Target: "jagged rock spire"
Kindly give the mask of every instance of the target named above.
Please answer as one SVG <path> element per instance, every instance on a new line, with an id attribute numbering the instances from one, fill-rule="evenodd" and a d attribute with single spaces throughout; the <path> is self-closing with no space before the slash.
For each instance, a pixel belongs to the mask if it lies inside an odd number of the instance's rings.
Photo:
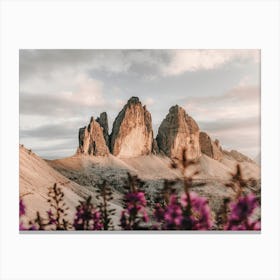
<path id="1" fill-rule="evenodd" d="M 91 118 L 90 123 L 86 128 L 86 126 L 79 129 L 79 146 L 77 152 L 77 153 L 82 154 L 84 154 L 96 156 L 104 156 L 109 154 L 109 150 L 104 137 L 103 133 L 103 129 L 97 121 L 92 117 Z"/>
<path id="2" fill-rule="evenodd" d="M 170 107 L 168 115 L 166 117 L 162 122 L 159 128 L 158 134 L 156 138 L 158 146 L 160 151 L 169 157 L 173 158 L 182 159 L 183 151 L 186 150 L 186 155 L 188 159 L 193 160 L 199 158 L 201 154 L 199 142 L 199 128 L 196 122 L 189 116 L 188 116 L 183 108 L 177 105 Z"/>
<path id="3" fill-rule="evenodd" d="M 108 119 L 107 114 L 106 112 L 102 112 L 98 118 L 96 120 L 100 125 L 103 129 L 103 135 L 107 146 L 109 147 L 109 132 Z"/>
<path id="4" fill-rule="evenodd" d="M 123 108 L 118 115 L 113 124 L 113 128 L 110 137 L 110 149 L 112 154 L 116 156 L 123 157 L 133 157 L 150 154 L 152 151 L 153 136 L 152 123 L 151 115 L 144 105 L 143 107 L 138 97 L 131 97 Z"/>
<path id="5" fill-rule="evenodd" d="M 201 150 L 201 152 L 212 158 L 216 160 L 221 160 L 223 156 L 222 150 L 221 148 L 218 140 L 212 141 L 210 137 L 207 133 L 203 132 L 200 132 L 199 139 Z"/>

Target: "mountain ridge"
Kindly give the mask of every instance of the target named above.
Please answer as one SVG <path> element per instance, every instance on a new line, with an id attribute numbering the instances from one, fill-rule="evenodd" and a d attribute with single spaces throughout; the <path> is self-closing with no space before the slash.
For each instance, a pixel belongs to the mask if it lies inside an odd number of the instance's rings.
<path id="1" fill-rule="evenodd" d="M 212 140 L 207 132 L 201 131 L 197 123 L 183 108 L 178 105 L 171 106 L 168 113 L 159 126 L 158 133 L 155 137 L 152 125 L 152 118 L 151 113 L 147 110 L 146 105 L 143 105 L 138 97 L 133 96 L 127 102 L 114 120 L 111 133 L 109 134 L 107 113 L 103 112 L 96 119 L 92 116 L 88 125 L 79 129 L 78 137 L 79 139 L 79 144 L 77 149 L 77 153 L 86 154 L 93 156 L 107 156 L 110 154 L 123 158 L 130 158 L 144 155 L 157 154 L 161 154 L 174 159 L 181 159 L 184 150 L 187 158 L 191 160 L 198 160 L 202 153 L 216 160 L 220 161 L 224 155 L 229 156 L 240 162 L 252 162 L 253 160 L 247 156 L 235 150 L 228 151 L 223 149 L 218 139 Z"/>

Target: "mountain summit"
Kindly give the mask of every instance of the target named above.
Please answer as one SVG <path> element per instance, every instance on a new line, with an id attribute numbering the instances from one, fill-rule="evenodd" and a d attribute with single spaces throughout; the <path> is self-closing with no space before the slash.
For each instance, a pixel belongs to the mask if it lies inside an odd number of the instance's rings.
<path id="1" fill-rule="evenodd" d="M 118 115 L 113 124 L 113 128 L 110 137 L 110 149 L 112 154 L 119 157 L 134 157 L 142 155 L 147 155 L 152 152 L 153 134 L 152 125 L 152 121 L 150 112 L 141 103 L 138 97 L 131 97 L 123 108 Z"/>
<path id="2" fill-rule="evenodd" d="M 156 138 L 159 149 L 167 156 L 173 158 L 182 159 L 183 151 L 186 150 L 186 157 L 189 159 L 198 159 L 201 154 L 199 140 L 199 128 L 196 122 L 188 115 L 182 107 L 175 105 L 170 108 L 168 113 L 166 117 L 162 122 L 159 128 L 158 134 Z"/>
<path id="3" fill-rule="evenodd" d="M 173 159 L 182 159 L 183 151 L 186 151 L 186 157 L 191 160 L 198 160 L 203 154 L 217 161 L 221 161 L 225 158 L 231 158 L 240 162 L 252 162 L 252 160 L 237 151 L 230 151 L 223 150 L 218 140 L 213 141 L 206 132 L 201 132 L 197 123 L 191 116 L 189 116 L 183 108 L 177 105 L 171 107 L 167 115 L 161 123 L 157 135 L 155 139 L 152 127 L 152 117 L 146 106 L 142 104 L 138 97 L 131 97 L 124 106 L 114 121 L 112 131 L 109 136 L 107 112 L 103 112 L 95 119 L 91 117 L 90 123 L 86 126 L 79 129 L 79 145 L 77 153 L 93 156 L 107 156 L 111 154 L 119 158 L 133 158 L 146 155 L 157 154 Z"/>
<path id="4" fill-rule="evenodd" d="M 77 152 L 79 154 L 86 154 L 96 156 L 105 156 L 109 154 L 109 150 L 104 137 L 104 129 L 92 116 L 88 125 L 79 129 L 79 146 Z"/>

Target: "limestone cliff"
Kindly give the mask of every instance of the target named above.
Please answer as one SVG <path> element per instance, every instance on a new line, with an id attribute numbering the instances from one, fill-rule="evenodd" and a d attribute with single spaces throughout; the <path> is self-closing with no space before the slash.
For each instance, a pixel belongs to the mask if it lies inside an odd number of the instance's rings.
<path id="1" fill-rule="evenodd" d="M 207 133 L 203 132 L 200 132 L 199 139 L 200 144 L 201 152 L 212 158 L 216 160 L 221 160 L 223 156 L 222 150 L 221 148 L 218 140 L 212 141 L 210 137 Z"/>
<path id="2" fill-rule="evenodd" d="M 109 150 L 104 137 L 103 133 L 103 129 L 97 121 L 92 117 L 91 116 L 90 124 L 86 127 L 84 127 L 79 129 L 79 145 L 77 153 L 84 154 L 86 154 L 96 156 L 104 156 L 109 154 Z"/>
<path id="3" fill-rule="evenodd" d="M 120 112 L 114 122 L 112 132 L 110 136 L 111 142 L 110 149 L 112 154 L 119 157 L 133 157 L 150 154 L 152 151 L 153 136 L 151 115 L 144 105 L 143 107 L 138 97 L 131 97 L 127 103 L 124 107 Z"/>
<path id="4" fill-rule="evenodd" d="M 183 108 L 177 105 L 170 108 L 169 112 L 166 117 L 162 122 L 159 128 L 158 134 L 156 138 L 157 142 L 160 152 L 162 152 L 166 155 L 172 158 L 182 159 L 183 151 L 186 150 L 186 154 L 187 158 L 191 160 L 195 160 L 199 158 L 201 154 L 199 140 L 199 128 L 196 122 L 187 114 Z"/>
<path id="5" fill-rule="evenodd" d="M 102 112 L 98 118 L 96 120 L 100 125 L 103 129 L 103 134 L 106 144 L 108 147 L 109 149 L 109 132 L 108 119 L 107 114 L 106 112 Z"/>

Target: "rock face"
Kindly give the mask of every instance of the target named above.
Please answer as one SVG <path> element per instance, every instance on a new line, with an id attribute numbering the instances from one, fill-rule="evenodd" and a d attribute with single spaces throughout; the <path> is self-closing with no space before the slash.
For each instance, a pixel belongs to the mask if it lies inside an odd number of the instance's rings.
<path id="1" fill-rule="evenodd" d="M 142 105 L 138 98 L 139 97 L 131 97 L 127 103 L 118 115 L 113 124 L 112 132 L 110 136 L 111 142 L 110 149 L 112 154 L 116 156 L 125 158 L 129 157 L 133 157 L 150 154 L 152 151 L 153 136 L 151 114 L 147 111 L 146 107 Z"/>
<path id="2" fill-rule="evenodd" d="M 187 158 L 191 160 L 195 160 L 199 158 L 201 154 L 199 140 L 199 128 L 197 124 L 191 117 L 187 115 L 184 109 L 177 105 L 170 108 L 169 112 L 166 117 L 162 122 L 159 128 L 158 134 L 156 138 L 157 142 L 160 152 L 162 152 L 166 155 L 172 158 L 182 159 L 183 151 L 186 150 L 186 154 Z"/>
<path id="3" fill-rule="evenodd" d="M 254 162 L 249 158 L 235 150 L 227 151 L 222 149 L 218 140 L 213 141 L 207 133 L 200 131 L 198 126 L 194 119 L 187 114 L 183 108 L 177 105 L 171 107 L 167 115 L 160 125 L 156 139 L 153 138 L 152 121 L 150 112 L 141 103 L 138 97 L 131 97 L 115 119 L 111 133 L 109 136 L 108 118 L 106 112 L 101 113 L 96 120 L 92 117 L 88 126 L 83 127 L 79 129 L 79 146 L 77 150 L 77 154 L 84 154 L 94 156 L 107 156 L 111 153 L 115 156 L 122 158 L 129 158 L 152 154 L 156 155 L 161 154 L 173 159 L 182 159 L 184 150 L 186 153 L 186 158 L 190 160 L 195 160 L 199 159 L 202 153 L 215 160 L 222 161 L 223 158 L 233 159 L 239 162 Z"/>
<path id="4" fill-rule="evenodd" d="M 159 150 L 158 145 L 156 139 L 153 139 L 152 146 L 152 153 L 156 155 L 157 154 L 159 154 Z"/>
<path id="5" fill-rule="evenodd" d="M 218 140 L 217 139 L 213 142 L 208 134 L 204 132 L 200 132 L 199 139 L 200 144 L 201 152 L 212 158 L 216 160 L 221 160 L 223 156 L 223 154 Z"/>
<path id="6" fill-rule="evenodd" d="M 107 146 L 109 147 L 109 132 L 108 119 L 107 114 L 106 112 L 102 112 L 98 118 L 96 120 L 100 125 L 103 129 L 103 135 Z"/>
<path id="7" fill-rule="evenodd" d="M 79 131 L 79 147 L 77 153 L 84 154 L 86 154 L 96 156 L 104 156 L 109 154 L 109 150 L 104 137 L 103 133 L 103 129 L 97 121 L 92 117 L 91 116 L 90 124 L 86 127 L 80 128 Z"/>

